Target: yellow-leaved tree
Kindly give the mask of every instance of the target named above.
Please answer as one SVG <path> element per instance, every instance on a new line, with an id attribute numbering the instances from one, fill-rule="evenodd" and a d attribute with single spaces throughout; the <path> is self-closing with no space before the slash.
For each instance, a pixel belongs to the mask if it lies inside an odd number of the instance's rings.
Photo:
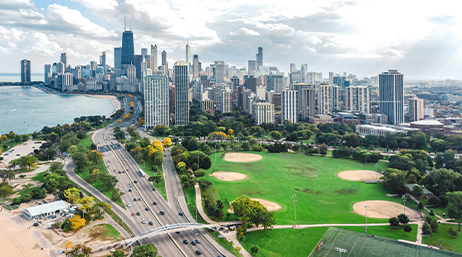
<path id="1" fill-rule="evenodd" d="M 80 209 L 86 212 L 91 209 L 92 205 L 92 203 L 94 200 L 95 199 L 91 196 L 87 196 L 82 198 L 76 203 L 80 204 Z"/>
<path id="2" fill-rule="evenodd" d="M 71 224 L 72 230 L 74 230 L 74 231 L 82 227 L 86 224 L 86 220 L 80 217 L 80 215 L 74 215 L 74 216 L 69 219 L 69 220 Z"/>
<path id="3" fill-rule="evenodd" d="M 64 191 L 64 195 L 71 204 L 77 203 L 80 199 L 80 193 L 79 189 L 75 188 L 70 188 Z"/>
<path id="4" fill-rule="evenodd" d="M 152 145 L 154 148 L 155 149 L 158 151 L 162 151 L 163 153 L 163 147 L 162 143 L 158 140 L 154 140 L 152 143 Z"/>
<path id="5" fill-rule="evenodd" d="M 172 141 L 169 137 L 165 137 L 163 141 L 163 145 L 166 147 L 168 147 L 172 145 Z"/>

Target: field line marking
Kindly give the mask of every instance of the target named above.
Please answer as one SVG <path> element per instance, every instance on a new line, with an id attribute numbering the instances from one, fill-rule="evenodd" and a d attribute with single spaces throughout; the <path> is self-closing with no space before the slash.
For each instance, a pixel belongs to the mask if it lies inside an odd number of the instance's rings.
<path id="1" fill-rule="evenodd" d="M 330 248 L 328 252 L 324 255 L 324 257 L 328 255 L 330 252 L 333 246 L 333 245 L 340 233 L 338 233 L 336 237 L 332 243 Z"/>
<path id="2" fill-rule="evenodd" d="M 350 248 L 350 252 L 348 256 L 349 257 L 356 243 L 356 240 L 355 242 L 351 249 Z"/>

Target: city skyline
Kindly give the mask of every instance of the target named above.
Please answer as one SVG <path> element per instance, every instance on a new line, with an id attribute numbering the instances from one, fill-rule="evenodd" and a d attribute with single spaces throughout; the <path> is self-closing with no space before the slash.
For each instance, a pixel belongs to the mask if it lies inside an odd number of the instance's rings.
<path id="1" fill-rule="evenodd" d="M 247 66 L 247 60 L 255 58 L 255 51 L 260 45 L 264 50 L 264 66 L 276 66 L 287 74 L 291 62 L 299 66 L 307 62 L 309 71 L 356 74 L 360 77 L 376 75 L 384 70 L 397 69 L 405 73 L 407 79 L 432 79 L 462 79 L 462 72 L 457 69 L 457 61 L 462 55 L 458 48 L 462 40 L 456 32 L 461 23 L 447 1 L 443 1 L 437 6 L 431 6 L 424 3 L 412 1 L 401 3 L 397 9 L 393 1 L 374 4 L 362 1 L 336 1 L 306 2 L 308 9 L 301 8 L 294 2 L 257 2 L 250 4 L 238 1 L 217 3 L 201 4 L 195 2 L 133 1 L 126 2 L 113 0 L 99 1 L 60 1 L 58 5 L 50 1 L 38 1 L 16 0 L 0 4 L 0 36 L 4 39 L 0 44 L 0 52 L 3 56 L 0 67 L 3 73 L 19 73 L 19 67 L 11 67 L 9 61 L 18 61 L 26 58 L 32 61 L 31 73 L 43 72 L 43 64 L 54 62 L 61 52 L 68 53 L 68 61 L 72 66 L 85 64 L 97 59 L 104 50 L 107 54 L 107 63 L 113 63 L 114 47 L 119 47 L 124 29 L 123 15 L 127 17 L 127 29 L 133 30 L 135 54 L 139 54 L 141 49 L 154 44 L 168 53 L 168 62 L 185 61 L 185 49 L 187 41 L 191 47 L 191 55 L 198 54 L 204 66 L 219 60 L 240 67 Z M 386 19 L 387 10 L 396 12 L 392 20 Z M 415 3 L 419 4 L 419 13 L 413 12 Z M 412 11 L 412 20 L 407 16 Z"/>

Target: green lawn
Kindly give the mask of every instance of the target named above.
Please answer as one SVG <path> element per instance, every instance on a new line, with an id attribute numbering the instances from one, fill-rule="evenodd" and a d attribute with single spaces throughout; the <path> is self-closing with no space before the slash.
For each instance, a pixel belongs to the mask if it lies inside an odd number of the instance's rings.
<path id="1" fill-rule="evenodd" d="M 364 217 L 354 213 L 351 207 L 354 203 L 367 200 L 387 200 L 402 203 L 400 198 L 388 197 L 382 183 L 374 184 L 369 184 L 359 181 L 349 181 L 338 178 L 336 174 L 340 171 L 362 169 L 375 171 L 375 163 L 366 164 L 350 159 L 338 159 L 330 157 L 312 156 L 287 153 L 265 153 L 255 153 L 262 155 L 263 160 L 251 163 L 233 163 L 224 161 L 221 157 L 223 153 L 217 153 L 217 160 L 215 161 L 215 154 L 211 154 L 212 166 L 207 173 L 218 171 L 240 172 L 248 175 L 248 179 L 239 181 L 230 182 L 222 181 L 210 176 L 204 176 L 203 179 L 211 181 L 218 191 L 222 201 L 231 201 L 244 194 L 252 198 L 260 198 L 278 203 L 283 208 L 275 213 L 276 224 L 293 224 L 294 213 L 292 195 L 297 194 L 297 224 L 342 223 L 364 223 Z M 388 163 L 378 162 L 378 170 L 382 170 L 387 168 Z M 370 218 L 368 222 L 388 222 L 388 220 Z"/>
<path id="2" fill-rule="evenodd" d="M 45 174 L 49 173 L 47 172 L 49 171 L 46 171 L 39 173 L 32 178 L 32 180 L 43 182 L 44 182 Z"/>
<path id="3" fill-rule="evenodd" d="M 90 150 L 94 150 L 90 148 L 93 143 L 92 138 L 92 133 L 89 134 L 88 134 L 81 140 L 80 141 L 77 145 L 78 148 L 80 149 L 84 149 L 89 151 Z"/>
<path id="4" fill-rule="evenodd" d="M 195 188 L 193 187 L 191 187 L 186 190 L 184 190 L 184 194 L 188 205 L 188 209 L 191 215 L 195 218 L 198 223 L 207 224 L 205 221 L 197 211 L 196 213 L 196 207 L 195 200 L 196 202 L 195 192 Z M 196 215 L 197 212 L 197 217 Z"/>
<path id="5" fill-rule="evenodd" d="M 438 232 L 434 233 L 432 233 L 430 237 L 423 237 L 422 239 L 422 243 L 424 244 L 428 244 L 439 247 L 440 248 L 449 251 L 457 252 L 458 253 L 462 253 L 462 237 L 459 231 L 459 234 L 457 238 L 455 238 L 447 232 L 450 227 L 451 227 L 456 230 L 458 229 L 458 225 L 446 224 L 439 224 Z"/>
<path id="6" fill-rule="evenodd" d="M 102 232 L 99 236 L 99 239 L 104 240 L 112 240 L 114 241 L 123 239 L 123 237 L 112 225 L 106 224 L 101 224 L 94 226 L 96 228 L 101 227 L 102 229 L 101 233 Z"/>
<path id="7" fill-rule="evenodd" d="M 313 227 L 315 228 L 295 229 L 275 229 L 267 231 L 256 231 L 248 232 L 245 240 L 243 243 L 244 248 L 250 253 L 250 249 L 253 245 L 257 245 L 260 249 L 259 253 L 253 256 L 308 256 L 327 230 L 329 227 Z M 417 225 L 411 225 L 414 230 L 409 233 L 404 232 L 403 228 L 394 229 L 389 226 L 368 226 L 368 234 L 373 234 L 377 236 L 393 239 L 403 239 L 415 242 L 417 233 Z M 363 233 L 365 233 L 365 227 L 337 227 L 343 229 Z"/>

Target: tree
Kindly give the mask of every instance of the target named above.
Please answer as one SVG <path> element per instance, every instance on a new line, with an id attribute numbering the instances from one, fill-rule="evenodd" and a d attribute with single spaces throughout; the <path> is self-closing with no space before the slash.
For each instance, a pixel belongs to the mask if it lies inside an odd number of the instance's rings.
<path id="1" fill-rule="evenodd" d="M 112 207 L 111 205 L 107 203 L 102 201 L 99 201 L 94 203 L 89 212 L 89 215 L 93 218 L 103 218 L 103 214 L 105 209 L 112 209 Z"/>
<path id="2" fill-rule="evenodd" d="M 170 147 L 172 145 L 172 141 L 169 137 L 165 137 L 163 141 L 163 145 L 166 147 Z"/>
<path id="3" fill-rule="evenodd" d="M 76 188 L 70 188 L 64 191 L 64 195 L 68 201 L 69 202 L 72 204 L 78 203 L 80 199 L 80 190 Z"/>
<path id="4" fill-rule="evenodd" d="M 63 184 L 66 179 L 67 178 L 63 176 L 56 173 L 51 173 L 53 174 L 50 174 L 44 178 L 44 184 L 41 186 L 46 189 L 48 193 L 54 193 L 58 190 L 59 186 Z"/>
<path id="5" fill-rule="evenodd" d="M 448 200 L 448 209 L 450 218 L 453 218 L 458 220 L 458 231 L 461 231 L 461 226 L 462 206 L 462 194 L 461 190 L 456 192 L 450 192 L 446 193 L 446 196 Z"/>
<path id="6" fill-rule="evenodd" d="M 451 227 L 448 229 L 448 233 L 456 238 L 458 234 L 457 230 L 456 230 Z"/>
<path id="7" fill-rule="evenodd" d="M 61 162 L 52 162 L 50 166 L 49 171 L 52 173 L 57 173 L 55 172 L 59 171 L 63 170 L 64 164 Z"/>
<path id="8" fill-rule="evenodd" d="M 436 232 L 434 233 L 438 232 L 438 228 L 439 224 L 437 220 L 435 219 L 433 219 L 430 224 L 432 232 Z"/>
<path id="9" fill-rule="evenodd" d="M 259 247 L 255 245 L 251 247 L 251 251 L 253 254 L 257 254 L 259 250 Z"/>
<path id="10" fill-rule="evenodd" d="M 273 139 L 278 140 L 282 138 L 282 134 L 278 131 L 272 131 L 271 130 L 270 135 Z"/>
<path id="11" fill-rule="evenodd" d="M 80 215 L 73 215 L 69 220 L 71 224 L 72 230 L 74 230 L 74 231 L 82 227 L 86 224 L 86 220 L 80 217 Z"/>
<path id="12" fill-rule="evenodd" d="M 429 235 L 433 232 L 431 232 L 431 228 L 430 224 L 426 221 L 426 223 L 425 221 L 422 227 L 422 230 L 423 234 L 428 235 Z"/>
<path id="13" fill-rule="evenodd" d="M 423 203 L 419 201 L 418 207 L 419 209 L 423 209 L 424 207 Z"/>
<path id="14" fill-rule="evenodd" d="M 73 246 L 72 242 L 69 241 L 65 243 L 62 247 L 66 249 L 66 253 L 68 248 L 72 248 Z"/>
<path id="15" fill-rule="evenodd" d="M 404 225 L 405 223 L 406 225 L 409 221 L 409 217 L 408 219 L 407 215 L 403 214 L 399 214 L 401 215 L 398 215 L 399 222 Z"/>
<path id="16" fill-rule="evenodd" d="M 126 255 L 124 251 L 120 249 L 119 249 L 115 251 L 114 252 L 112 255 L 112 257 L 126 257 Z"/>
<path id="17" fill-rule="evenodd" d="M 413 187 L 412 193 L 415 197 L 420 198 L 423 194 L 423 189 L 419 186 L 417 185 Z"/>
<path id="18" fill-rule="evenodd" d="M 20 158 L 19 157 L 20 162 L 21 163 L 19 163 L 21 167 L 26 167 L 26 165 L 29 169 L 30 171 L 31 167 L 34 167 L 35 169 L 38 160 L 39 159 L 34 156 L 24 156 Z"/>
<path id="19" fill-rule="evenodd" d="M 169 129 L 170 128 L 166 125 L 160 124 L 162 125 L 156 125 L 153 130 L 154 135 L 159 136 L 167 136 Z"/>
<path id="20" fill-rule="evenodd" d="M 96 165 L 98 161 L 103 159 L 104 158 L 104 154 L 95 150 L 91 151 L 87 154 L 87 159 L 92 162 Z"/>
<path id="21" fill-rule="evenodd" d="M 75 164 L 75 172 L 78 173 L 82 173 L 84 170 L 87 164 L 87 158 L 83 152 L 78 152 L 73 155 L 72 156 L 73 163 Z"/>
<path id="22" fill-rule="evenodd" d="M 115 187 L 115 186 L 118 181 L 115 176 L 114 176 L 107 174 L 100 174 L 99 179 L 102 183 L 104 192 L 105 191 L 108 191 Z"/>
<path id="23" fill-rule="evenodd" d="M 133 254 L 130 256 L 135 257 L 156 257 L 158 253 L 158 249 L 151 243 L 152 244 L 136 246 L 133 250 Z"/>
<path id="24" fill-rule="evenodd" d="M 322 155 L 326 155 L 327 153 L 327 146 L 323 143 L 319 148 L 320 154 Z"/>
<path id="25" fill-rule="evenodd" d="M 394 227 L 398 227 L 400 222 L 398 218 L 397 217 L 393 217 L 389 219 L 390 226 Z"/>
<path id="26" fill-rule="evenodd" d="M 76 153 L 78 151 L 78 147 L 76 145 L 72 145 L 67 148 L 67 152 L 68 152 L 72 155 Z"/>
<path id="27" fill-rule="evenodd" d="M 356 133 L 351 133 L 346 136 L 347 145 L 353 147 L 358 147 L 360 144 L 360 140 L 357 135 Z"/>
<path id="28" fill-rule="evenodd" d="M 77 201 L 77 205 L 78 203 L 80 206 L 79 208 L 86 212 L 88 212 L 91 208 L 92 203 L 94 200 L 95 199 L 91 196 L 86 196 Z"/>
<path id="29" fill-rule="evenodd" d="M 163 177 L 162 173 L 159 172 L 159 174 L 157 174 L 154 176 L 154 180 L 153 180 L 156 184 L 158 188 L 160 182 L 162 181 Z"/>
<path id="30" fill-rule="evenodd" d="M 5 185 L 1 187 L 0 188 L 0 197 L 6 198 L 6 196 L 13 194 L 13 191 L 12 186 L 7 184 L 8 185 Z"/>
<path id="31" fill-rule="evenodd" d="M 11 170 L 0 170 L 0 178 L 2 179 L 2 183 L 6 183 L 7 180 L 11 180 L 10 181 L 15 178 L 15 171 Z"/>
<path id="32" fill-rule="evenodd" d="M 404 231 L 408 233 L 412 231 L 412 227 L 408 224 L 407 223 L 404 227 Z"/>

